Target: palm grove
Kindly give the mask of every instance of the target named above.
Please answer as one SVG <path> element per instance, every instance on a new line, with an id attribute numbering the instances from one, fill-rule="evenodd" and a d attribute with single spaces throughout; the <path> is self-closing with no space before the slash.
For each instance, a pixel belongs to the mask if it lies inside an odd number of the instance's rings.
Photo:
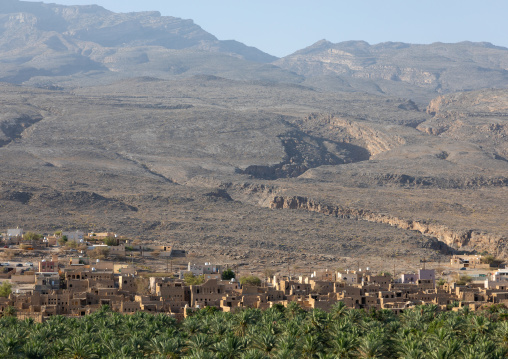
<path id="1" fill-rule="evenodd" d="M 198 310 L 181 322 L 163 314 L 154 315 L 141 312 L 125 315 L 113 312 L 106 306 L 88 316 L 77 318 L 55 316 L 43 323 L 36 323 L 30 319 L 19 321 L 11 313 L 0 319 L 0 356 L 4 358 L 24 357 L 29 358 L 196 358 L 372 358 L 504 358 L 508 352 L 508 310 L 503 306 L 495 305 L 482 312 L 470 312 L 467 307 L 456 311 L 438 312 L 436 306 L 423 306 L 408 310 L 397 316 L 388 310 L 372 311 L 348 309 L 339 301 L 330 313 L 317 309 L 305 311 L 294 301 L 287 308 L 277 305 L 265 311 L 246 309 L 233 313 L 225 313 L 209 307 Z"/>

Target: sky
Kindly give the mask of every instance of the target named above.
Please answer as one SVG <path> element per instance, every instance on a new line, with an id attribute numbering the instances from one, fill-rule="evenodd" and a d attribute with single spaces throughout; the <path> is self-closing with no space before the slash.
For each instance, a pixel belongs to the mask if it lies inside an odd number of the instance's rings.
<path id="1" fill-rule="evenodd" d="M 373 44 L 390 41 L 426 44 L 436 42 L 487 41 L 499 46 L 508 47 L 508 0 L 502 0 L 353 0 L 177 0 L 44 0 L 45 3 L 56 3 L 66 5 L 79 5 L 96 4 L 116 12 L 127 12 L 157 10 L 163 15 L 191 19 L 198 25 L 221 40 L 236 40 L 276 56 L 283 57 L 323 39 L 336 43 L 351 40 L 363 40 Z"/>

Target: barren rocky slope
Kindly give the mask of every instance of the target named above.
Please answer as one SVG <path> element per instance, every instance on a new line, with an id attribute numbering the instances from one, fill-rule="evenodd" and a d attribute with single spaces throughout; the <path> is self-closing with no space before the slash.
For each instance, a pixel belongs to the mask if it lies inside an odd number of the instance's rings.
<path id="1" fill-rule="evenodd" d="M 257 266 L 320 263 L 324 266 L 359 256 L 374 261 L 377 254 L 386 257 L 398 252 L 418 258 L 428 256 L 438 259 L 452 249 L 487 251 L 506 257 L 508 164 L 497 149 L 502 146 L 446 136 L 423 130 L 438 117 L 439 111 L 422 111 L 411 101 L 348 93 L 326 93 L 296 85 L 282 85 L 235 81 L 209 76 L 199 76 L 183 81 L 171 81 L 149 78 L 126 80 L 106 86 L 76 89 L 71 92 L 39 90 L 5 84 L 1 86 L 0 106 L 5 109 L 0 125 L 3 135 L 0 160 L 2 166 L 0 200 L 2 227 L 17 225 L 44 231 L 66 228 L 109 229 L 150 240 L 167 240 L 193 251 L 206 251 L 208 258 L 242 262 L 260 260 Z M 492 107 L 501 109 L 505 91 L 482 91 Z"/>

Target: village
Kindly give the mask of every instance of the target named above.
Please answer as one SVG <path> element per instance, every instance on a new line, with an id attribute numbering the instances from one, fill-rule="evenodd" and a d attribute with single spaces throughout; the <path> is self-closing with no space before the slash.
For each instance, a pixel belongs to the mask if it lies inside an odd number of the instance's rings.
<path id="1" fill-rule="evenodd" d="M 508 302 L 508 269 L 493 270 L 481 255 L 461 256 L 453 255 L 448 266 L 458 272 L 475 270 L 484 273 L 458 276 L 452 280 L 436 277 L 436 269 L 419 268 L 413 273 L 403 273 L 396 277 L 389 273 L 360 268 L 341 270 L 311 270 L 308 275 L 284 274 L 267 271 L 260 276 L 248 275 L 239 276 L 236 267 L 207 262 L 201 263 L 187 263 L 185 267 L 173 266 L 173 261 L 183 262 L 187 260 L 185 251 L 175 249 L 170 246 L 149 246 L 125 239 L 113 233 L 58 232 L 53 235 L 45 236 L 15 228 L 3 233 L 0 242 L 3 259 L 0 269 L 0 311 L 2 315 L 14 315 L 21 319 L 31 318 L 39 323 L 55 315 L 78 317 L 92 313 L 105 305 L 120 313 L 133 313 L 139 311 L 154 313 L 164 313 L 181 321 L 195 310 L 206 307 L 214 307 L 227 313 L 247 308 L 265 309 L 278 305 L 286 306 L 294 301 L 304 309 L 318 308 L 328 312 L 336 302 L 342 302 L 349 308 L 372 310 L 386 309 L 398 314 L 409 308 L 424 304 L 435 304 L 441 310 L 458 310 L 465 307 L 474 310 Z M 147 256 L 162 263 L 166 270 L 156 273 L 148 271 L 133 261 Z M 27 258 L 33 259 L 35 250 L 44 257 L 30 263 Z"/>

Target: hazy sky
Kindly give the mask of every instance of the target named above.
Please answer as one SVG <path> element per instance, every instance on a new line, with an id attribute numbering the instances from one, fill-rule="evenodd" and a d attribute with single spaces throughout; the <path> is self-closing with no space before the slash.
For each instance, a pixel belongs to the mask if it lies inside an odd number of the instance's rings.
<path id="1" fill-rule="evenodd" d="M 284 56 L 312 44 L 321 39 L 337 42 L 352 40 L 364 40 L 372 44 L 387 41 L 398 41 L 416 43 L 475 41 L 487 41 L 499 46 L 508 47 L 508 0 L 360 0 L 250 0 L 65 0 L 53 1 L 43 0 L 47 3 L 52 2 L 68 5 L 98 4 L 112 11 L 123 12 L 158 10 L 164 15 L 192 19 L 205 30 L 222 40 L 233 39 L 258 48 L 275 56 Z"/>

